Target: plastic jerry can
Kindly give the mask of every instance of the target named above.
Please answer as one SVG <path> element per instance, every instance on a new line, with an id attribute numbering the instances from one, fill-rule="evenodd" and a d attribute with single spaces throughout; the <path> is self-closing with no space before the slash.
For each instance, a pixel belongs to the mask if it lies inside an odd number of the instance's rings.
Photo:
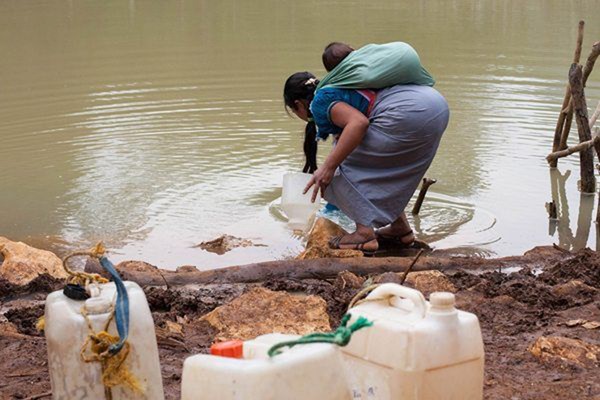
<path id="1" fill-rule="evenodd" d="M 483 396 L 484 350 L 479 323 L 476 315 L 455 309 L 455 298 L 452 293 L 442 292 L 432 293 L 428 303 L 420 292 L 400 285 L 390 283 L 381 285 L 370 293 L 364 301 L 349 310 L 353 321 L 361 315 L 374 323 L 372 327 L 354 333 L 348 346 L 342 349 L 353 399 L 400 400 L 481 400 Z"/>
<path id="2" fill-rule="evenodd" d="M 336 345 L 320 343 L 296 346 L 270 359 L 267 354 L 268 349 L 273 345 L 282 341 L 292 340 L 298 337 L 293 335 L 272 334 L 261 336 L 253 340 L 244 342 L 243 347 L 244 359 L 201 354 L 189 357 L 185 360 L 182 377 L 182 400 L 317 400 L 351 400 L 345 375 L 341 351 Z"/>
<path id="3" fill-rule="evenodd" d="M 45 333 L 47 344 L 50 376 L 53 400 L 106 399 L 105 388 L 102 382 L 102 367 L 100 362 L 84 362 L 81 355 L 82 348 L 90 332 L 86 319 L 82 313 L 84 305 L 90 323 L 95 333 L 102 331 L 110 317 L 116 296 L 116 285 L 112 283 L 100 284 L 93 296 L 86 300 L 74 300 L 64 295 L 62 291 L 55 291 L 47 297 L 45 309 Z M 113 400 L 138 399 L 160 400 L 164 399 L 158 352 L 153 319 L 143 291 L 136 283 L 128 281 L 124 283 L 129 300 L 129 333 L 127 341 L 129 345 L 129 353 L 124 363 L 142 388 L 140 393 L 122 385 L 115 386 L 110 389 Z M 108 332 L 113 335 L 117 335 L 114 319 L 109 326 Z"/>

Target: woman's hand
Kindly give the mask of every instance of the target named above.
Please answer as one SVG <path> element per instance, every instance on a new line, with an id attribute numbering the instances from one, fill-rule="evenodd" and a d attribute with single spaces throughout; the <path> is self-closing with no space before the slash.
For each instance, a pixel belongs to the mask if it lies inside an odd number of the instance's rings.
<path id="1" fill-rule="evenodd" d="M 338 102 L 331 107 L 331 118 L 335 125 L 342 128 L 343 130 L 336 143 L 334 148 L 327 158 L 324 164 L 314 172 L 313 176 L 304 190 L 302 194 L 306 194 L 313 185 L 315 186 L 311 200 L 314 204 L 318 193 L 321 189 L 321 195 L 323 195 L 327 186 L 331 183 L 336 169 L 344 160 L 361 142 L 369 125 L 369 120 L 359 111 L 346 103 Z"/>
<path id="2" fill-rule="evenodd" d="M 331 182 L 333 178 L 335 172 L 335 168 L 331 168 L 326 164 L 324 164 L 314 172 L 312 177 L 305 188 L 302 194 L 306 194 L 313 185 L 314 187 L 312 195 L 311 201 L 313 204 L 316 200 L 319 191 L 320 189 L 322 197 L 327 187 Z"/>

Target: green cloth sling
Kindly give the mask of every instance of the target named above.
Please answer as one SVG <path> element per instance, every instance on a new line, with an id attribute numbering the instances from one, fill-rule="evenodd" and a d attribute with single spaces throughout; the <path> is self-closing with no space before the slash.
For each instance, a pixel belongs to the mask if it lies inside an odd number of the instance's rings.
<path id="1" fill-rule="evenodd" d="M 369 44 L 351 53 L 337 66 L 320 81 L 317 90 L 328 87 L 351 89 L 379 89 L 401 84 L 413 84 L 429 86 L 433 86 L 436 82 L 421 64 L 418 54 L 409 44 L 401 42 L 394 42 L 385 44 Z"/>

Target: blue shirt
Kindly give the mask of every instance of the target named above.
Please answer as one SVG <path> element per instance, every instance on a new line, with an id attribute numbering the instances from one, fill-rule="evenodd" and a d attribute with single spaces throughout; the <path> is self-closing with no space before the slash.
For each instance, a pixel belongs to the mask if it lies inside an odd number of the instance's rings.
<path id="1" fill-rule="evenodd" d="M 331 119 L 331 108 L 339 102 L 344 102 L 355 108 L 366 115 L 369 107 L 369 100 L 356 90 L 350 89 L 343 89 L 329 87 L 318 90 L 310 105 L 310 109 L 317 128 L 317 139 L 325 140 L 330 135 L 336 135 L 341 133 L 343 129 L 335 125 Z"/>

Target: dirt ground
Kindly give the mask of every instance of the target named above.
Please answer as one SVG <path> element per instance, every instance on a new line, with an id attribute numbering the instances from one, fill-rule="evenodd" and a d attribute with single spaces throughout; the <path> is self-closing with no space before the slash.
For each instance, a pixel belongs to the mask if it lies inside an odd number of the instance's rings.
<path id="1" fill-rule="evenodd" d="M 448 273 L 447 277 L 458 290 L 456 294 L 459 308 L 474 313 L 479 317 L 484 339 L 486 355 L 484 398 L 489 400 L 578 399 L 600 399 L 600 366 L 597 359 L 582 363 L 557 359 L 539 359 L 527 350 L 541 336 L 562 336 L 600 345 L 600 329 L 587 329 L 580 324 L 566 323 L 573 320 L 600 321 L 600 255 L 587 249 L 556 263 L 549 263 L 539 259 L 540 270 L 522 270 L 508 275 L 495 271 L 479 274 L 463 271 Z M 149 287 L 145 289 L 156 324 L 166 399 L 179 399 L 182 362 L 187 356 L 208 350 L 216 332 L 206 323 L 198 321 L 198 317 L 235 298 L 252 286 L 263 286 L 272 289 L 319 295 L 326 301 L 332 326 L 337 325 L 348 303 L 364 282 L 362 278 L 342 274 L 333 280 L 274 280 L 256 284 L 236 284 L 204 285 L 193 288 L 179 288 Z M 0 399 L 25 399 L 51 391 L 47 369 L 45 340 L 35 329 L 36 319 L 43 314 L 44 298 L 49 291 L 60 288 L 61 282 L 41 277 L 25 288 L 18 289 L 5 282 L 0 282 Z M 181 333 L 166 329 L 169 321 L 178 323 L 184 328 Z M 374 281 L 395 280 L 393 276 L 385 275 L 368 278 Z"/>

